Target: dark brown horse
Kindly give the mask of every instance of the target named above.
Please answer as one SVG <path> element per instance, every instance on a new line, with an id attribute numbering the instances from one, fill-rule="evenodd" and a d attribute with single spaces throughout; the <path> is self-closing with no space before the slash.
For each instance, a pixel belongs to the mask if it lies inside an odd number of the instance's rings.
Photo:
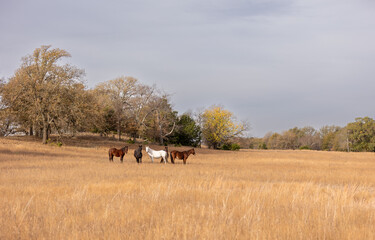
<path id="1" fill-rule="evenodd" d="M 142 145 L 138 145 L 140 146 L 136 149 L 135 149 L 134 153 L 134 157 L 136 158 L 137 163 L 142 163 Z"/>
<path id="2" fill-rule="evenodd" d="M 109 155 L 109 161 L 112 161 L 113 163 L 113 158 L 114 156 L 119 157 L 120 157 L 121 162 L 122 164 L 124 156 L 127 152 L 128 154 L 128 146 L 124 146 L 123 148 L 119 149 L 113 148 L 109 149 L 108 153 Z"/>
<path id="3" fill-rule="evenodd" d="M 195 151 L 194 148 L 186 151 L 181 152 L 174 150 L 170 152 L 171 161 L 174 165 L 174 161 L 175 159 L 179 159 L 183 160 L 183 163 L 186 164 L 186 161 L 190 154 L 191 154 L 195 155 Z"/>

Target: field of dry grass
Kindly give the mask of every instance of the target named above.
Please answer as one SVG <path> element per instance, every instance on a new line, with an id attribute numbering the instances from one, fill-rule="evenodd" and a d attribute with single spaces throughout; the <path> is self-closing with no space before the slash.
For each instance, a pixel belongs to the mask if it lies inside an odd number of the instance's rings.
<path id="1" fill-rule="evenodd" d="M 245 150 L 237 152 L 228 152 L 197 149 L 195 156 L 190 156 L 185 166 L 179 160 L 177 165 L 151 164 L 148 156 L 144 156 L 142 165 L 137 165 L 132 155 L 135 145 L 129 151 L 122 165 L 117 157 L 112 164 L 108 162 L 107 147 L 122 147 L 117 142 L 82 139 L 71 144 L 79 147 L 67 146 L 59 147 L 41 144 L 34 141 L 18 139 L 0 139 L 0 239 L 375 239 L 375 153 L 351 153 L 300 151 L 267 151 Z"/>

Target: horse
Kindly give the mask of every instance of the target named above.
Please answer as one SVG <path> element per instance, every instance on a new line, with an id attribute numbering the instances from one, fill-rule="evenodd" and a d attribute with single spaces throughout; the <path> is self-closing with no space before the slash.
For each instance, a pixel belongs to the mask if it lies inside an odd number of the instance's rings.
<path id="1" fill-rule="evenodd" d="M 113 163 L 113 158 L 114 156 L 119 157 L 120 157 L 121 163 L 123 163 L 123 159 L 125 154 L 128 153 L 128 146 L 124 146 L 123 148 L 119 149 L 114 148 L 110 148 L 108 152 L 109 156 L 109 160 L 110 162 L 112 161 Z"/>
<path id="2" fill-rule="evenodd" d="M 140 146 L 136 149 L 135 149 L 134 153 L 134 157 L 136 158 L 137 163 L 142 163 L 142 145 L 138 145 Z"/>
<path id="3" fill-rule="evenodd" d="M 154 158 L 162 158 L 161 161 L 162 162 L 163 160 L 165 164 L 166 164 L 168 157 L 168 152 L 163 150 L 157 151 L 152 149 L 147 146 L 146 147 L 146 151 L 150 157 L 153 164 L 154 160 Z"/>
<path id="4" fill-rule="evenodd" d="M 174 165 L 174 161 L 176 158 L 179 159 L 183 160 L 183 163 L 186 164 L 186 161 L 190 154 L 191 154 L 195 155 L 195 151 L 194 148 L 189 150 L 181 152 L 175 150 L 170 152 L 171 161 Z"/>

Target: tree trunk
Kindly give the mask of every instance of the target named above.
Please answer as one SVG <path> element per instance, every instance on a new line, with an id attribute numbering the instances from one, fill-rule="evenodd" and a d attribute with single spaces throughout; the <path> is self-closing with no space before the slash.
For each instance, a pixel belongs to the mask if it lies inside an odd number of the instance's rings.
<path id="1" fill-rule="evenodd" d="M 43 121 L 43 130 L 41 131 L 43 131 L 42 135 L 43 133 L 42 142 L 43 144 L 47 144 L 48 136 L 48 123 L 45 121 Z"/>
<path id="2" fill-rule="evenodd" d="M 31 136 L 35 135 L 33 133 L 33 128 L 34 127 L 30 126 L 29 133 L 30 137 Z"/>
<path id="3" fill-rule="evenodd" d="M 118 120 L 118 124 L 117 128 L 118 134 L 118 141 L 121 141 L 121 122 L 122 121 Z"/>
<path id="4" fill-rule="evenodd" d="M 162 146 L 164 144 L 163 141 L 162 126 L 159 115 L 159 112 L 157 112 L 157 120 L 159 127 L 159 141 Z"/>

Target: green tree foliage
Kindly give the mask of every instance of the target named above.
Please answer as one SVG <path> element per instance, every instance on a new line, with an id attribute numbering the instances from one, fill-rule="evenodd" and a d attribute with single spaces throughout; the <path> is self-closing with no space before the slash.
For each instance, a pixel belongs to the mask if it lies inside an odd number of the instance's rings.
<path id="1" fill-rule="evenodd" d="M 201 139 L 201 130 L 200 128 L 192 117 L 188 114 L 182 114 L 184 115 L 180 116 L 176 125 L 176 129 L 174 133 L 170 138 L 170 143 L 196 147 L 200 145 Z"/>
<path id="2" fill-rule="evenodd" d="M 227 150 L 236 151 L 240 150 L 240 148 L 241 148 L 239 144 L 235 143 L 225 143 L 227 144 L 222 144 L 224 145 L 220 148 L 223 150 Z"/>
<path id="3" fill-rule="evenodd" d="M 363 118 L 357 118 L 356 117 L 355 122 L 347 124 L 347 129 L 348 139 L 350 143 L 350 149 L 353 151 L 370 151 L 374 152 L 375 150 L 375 122 L 372 118 L 366 117 Z"/>

